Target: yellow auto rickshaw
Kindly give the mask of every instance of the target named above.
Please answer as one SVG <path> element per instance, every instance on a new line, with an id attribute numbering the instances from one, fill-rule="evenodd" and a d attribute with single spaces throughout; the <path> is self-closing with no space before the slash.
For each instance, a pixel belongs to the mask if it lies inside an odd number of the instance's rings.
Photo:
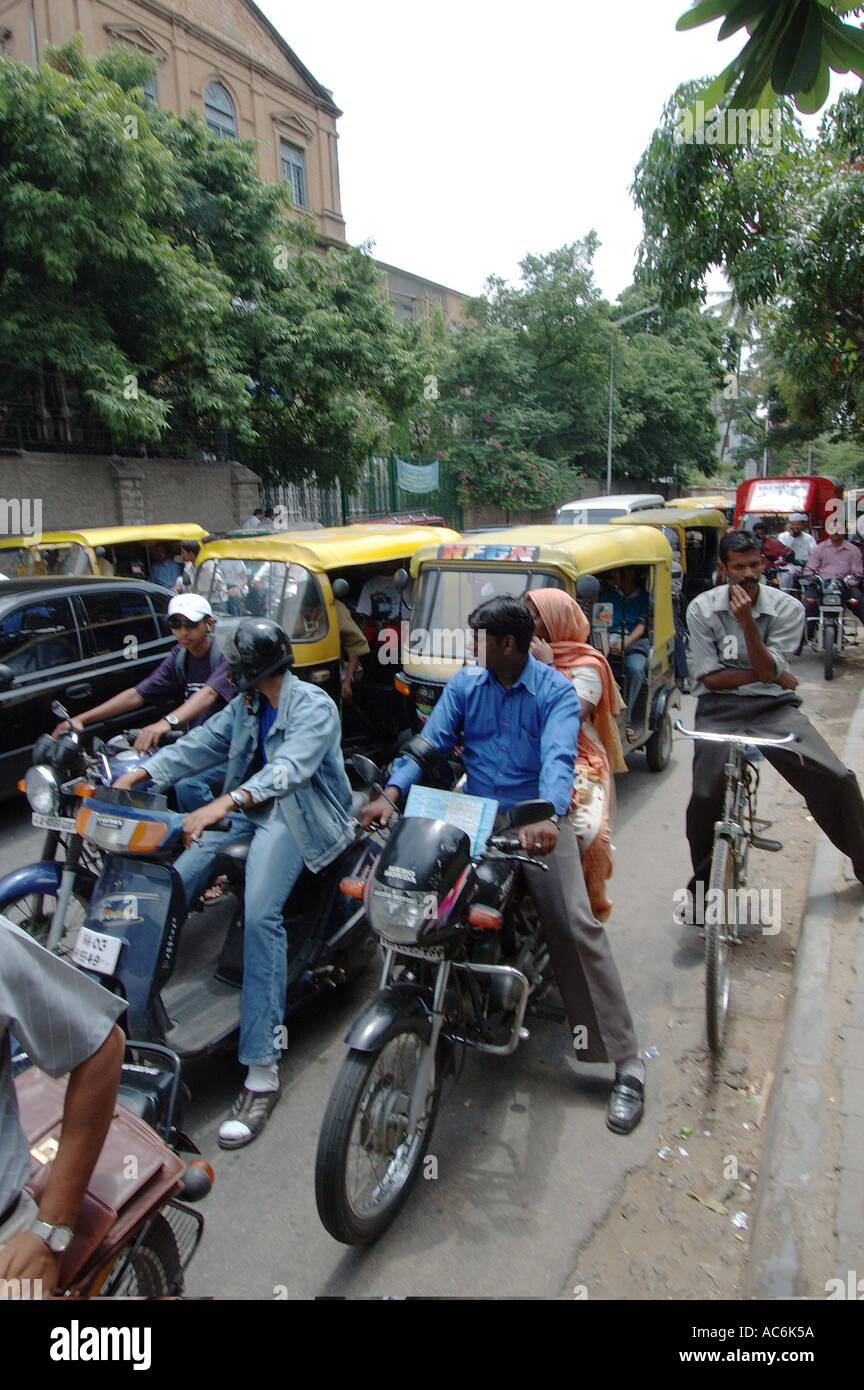
<path id="1" fill-rule="evenodd" d="M 359 743 L 381 743 L 384 733 L 398 734 L 408 710 L 393 684 L 410 615 L 411 598 L 407 567 L 417 549 L 432 542 L 437 546 L 458 541 L 459 533 L 440 527 L 369 523 L 335 528 L 262 534 L 249 532 L 207 543 L 198 556 L 196 590 L 209 599 L 216 615 L 267 617 L 279 622 L 292 641 L 296 674 L 321 686 L 341 705 L 341 654 L 344 650 L 347 622 L 360 629 L 371 649 L 363 661 L 363 676 L 343 710 L 344 722 Z"/>
<path id="2" fill-rule="evenodd" d="M 687 508 L 675 506 L 646 510 L 627 517 L 627 525 L 649 525 L 661 530 L 670 544 L 674 559 L 681 566 L 682 607 L 686 607 L 690 600 L 714 585 L 720 540 L 727 530 L 725 513 L 713 508 Z M 617 518 L 606 523 L 611 526 L 621 524 Z"/>
<path id="3" fill-rule="evenodd" d="M 203 527 L 194 523 L 106 527 L 70 531 L 45 532 L 37 538 L 24 536 L 7 537 L 0 540 L 0 574 L 7 578 L 40 576 L 75 577 L 91 575 L 150 578 L 153 567 L 165 558 L 175 559 L 182 541 L 195 541 L 200 545 L 207 533 Z"/>
<path id="4" fill-rule="evenodd" d="M 581 603 L 591 623 L 592 641 L 606 655 L 615 644 L 624 600 L 619 585 L 622 570 L 629 569 L 647 595 L 649 652 L 646 684 L 635 705 L 631 739 L 625 738 L 625 714 L 619 717 L 624 750 L 644 749 L 650 769 L 660 771 L 668 764 L 672 743 L 672 710 L 681 704 L 674 673 L 674 628 L 671 583 L 673 556 L 668 540 L 655 526 L 630 526 L 630 517 L 624 524 L 567 527 L 556 525 L 517 527 L 418 549 L 411 562 L 414 600 L 408 644 L 396 687 L 412 700 L 420 723 L 427 718 L 447 680 L 469 659 L 467 615 L 487 599 L 504 593 L 519 599 L 531 590 L 548 586 L 562 588 Z M 609 662 L 626 698 L 625 679 L 621 658 L 611 655 Z M 592 575 L 597 585 L 583 582 Z"/>

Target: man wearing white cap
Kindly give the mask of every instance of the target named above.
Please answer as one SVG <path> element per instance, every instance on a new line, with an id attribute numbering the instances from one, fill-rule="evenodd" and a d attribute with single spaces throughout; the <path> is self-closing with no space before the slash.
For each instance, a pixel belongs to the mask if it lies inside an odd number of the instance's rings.
<path id="1" fill-rule="evenodd" d="M 167 731 L 183 725 L 190 729 L 201 724 L 230 701 L 234 693 L 228 679 L 227 663 L 213 640 L 214 617 L 209 602 L 199 594 L 189 593 L 174 596 L 168 606 L 168 623 L 178 642 L 157 668 L 135 686 L 126 689 L 100 705 L 73 716 L 70 722 L 77 729 L 150 705 L 165 708 L 167 712 L 157 722 L 142 729 L 134 745 L 136 752 L 154 751 Z M 211 798 L 207 787 L 192 788 L 183 783 L 176 788 L 179 810 L 190 810 Z M 68 724 L 63 720 L 53 731 L 55 738 Z"/>
<path id="2" fill-rule="evenodd" d="M 780 588 L 792 589 L 800 569 L 806 564 L 816 544 L 814 537 L 803 529 L 808 520 L 805 513 L 796 512 L 789 515 L 787 529 L 778 536 L 778 541 L 794 554 L 794 566 L 779 575 Z"/>

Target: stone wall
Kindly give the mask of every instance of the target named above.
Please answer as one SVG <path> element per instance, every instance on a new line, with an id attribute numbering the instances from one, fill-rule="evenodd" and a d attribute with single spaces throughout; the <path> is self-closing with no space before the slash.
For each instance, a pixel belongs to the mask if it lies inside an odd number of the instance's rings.
<path id="1" fill-rule="evenodd" d="M 258 477 L 240 463 L 69 455 L 0 451 L 0 498 L 7 503 L 12 499 L 28 500 L 23 514 L 32 515 L 28 508 L 33 501 L 41 504 L 41 530 L 48 531 L 102 526 L 196 522 L 212 531 L 238 528 L 259 503 Z M 9 511 L 5 506 L 0 513 L 0 524 Z"/>

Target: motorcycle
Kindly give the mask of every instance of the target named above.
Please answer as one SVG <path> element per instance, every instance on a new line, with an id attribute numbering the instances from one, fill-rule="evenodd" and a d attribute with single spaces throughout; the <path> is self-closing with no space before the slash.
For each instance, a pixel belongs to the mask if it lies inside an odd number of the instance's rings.
<path id="1" fill-rule="evenodd" d="M 80 928 L 102 867 L 102 852 L 86 844 L 76 831 L 75 820 L 81 801 L 81 786 L 110 782 L 125 772 L 133 770 L 143 758 L 132 750 L 129 735 L 117 735 L 107 743 L 95 738 L 90 752 L 81 733 L 71 728 L 56 739 L 46 733 L 34 744 L 32 763 L 18 787 L 27 795 L 33 827 L 46 830 L 40 859 L 0 877 L 0 912 L 48 949 L 68 956 Z M 70 717 L 58 701 L 51 708 L 58 720 Z"/>
<path id="2" fill-rule="evenodd" d="M 95 786 L 78 811 L 75 829 L 85 844 L 104 853 L 104 865 L 70 956 L 73 963 L 96 974 L 103 985 L 127 999 L 124 1027 L 131 1036 L 168 1047 L 183 1060 L 211 1051 L 239 1029 L 242 974 L 243 894 L 245 863 L 255 826 L 243 815 L 230 815 L 203 836 L 219 845 L 208 883 L 223 880 L 225 890 L 211 903 L 202 896 L 187 915 L 184 885 L 171 861 L 181 852 L 184 815 L 170 810 L 164 794 Z M 312 993 L 340 984 L 364 968 L 370 943 L 362 909 L 352 911 L 336 888 L 342 875 L 362 873 L 372 858 L 367 835 L 359 834 L 334 862 L 316 874 L 304 869 L 283 910 L 291 953 L 289 957 L 287 1012 Z"/>
<path id="3" fill-rule="evenodd" d="M 523 1022 L 528 1007 L 539 1016 L 564 1021 L 564 1009 L 544 999 L 552 981 L 549 954 L 519 866 L 523 863 L 546 869 L 502 833 L 490 834 L 496 803 L 426 787 L 412 787 L 403 815 L 379 834 L 381 853 L 367 873 L 344 879 L 340 889 L 349 897 L 361 901 L 385 955 L 380 988 L 347 1033 L 348 1052 L 331 1094 L 319 1138 L 316 1167 L 316 1199 L 321 1222 L 334 1238 L 346 1244 L 368 1244 L 378 1238 L 398 1214 L 421 1170 L 440 1105 L 443 1079 L 454 1067 L 457 1050 L 468 1046 L 498 1056 L 511 1053 L 528 1034 Z M 499 832 L 545 819 L 554 809 L 546 802 L 530 801 L 511 808 Z"/>
<path id="4" fill-rule="evenodd" d="M 855 598 L 850 598 L 847 585 L 858 582 L 853 577 L 827 579 L 815 574 L 806 576 L 806 587 L 818 590 L 818 618 L 807 617 L 808 639 L 816 652 L 822 655 L 825 681 L 833 680 L 835 656 L 850 644 L 858 644 L 858 625 L 854 618 L 846 619 L 846 603 L 857 613 L 858 603 Z"/>
<path id="5" fill-rule="evenodd" d="M 198 1151 L 177 1127 L 182 1092 L 179 1057 L 164 1048 L 129 1043 L 118 1089 L 118 1104 L 79 1214 L 74 1237 L 61 1261 L 58 1277 L 61 1289 L 77 1297 L 176 1297 L 182 1294 L 184 1272 L 201 1241 L 204 1218 L 187 1204 L 204 1199 L 211 1187 L 214 1173 L 200 1158 L 184 1162 L 177 1150 Z M 30 1065 L 16 1079 L 19 1114 L 30 1147 L 32 1163 L 29 1187 L 38 1202 L 61 1134 L 66 1082 L 54 1080 Z M 17 1071 L 30 1060 L 20 1052 L 15 1060 Z"/>

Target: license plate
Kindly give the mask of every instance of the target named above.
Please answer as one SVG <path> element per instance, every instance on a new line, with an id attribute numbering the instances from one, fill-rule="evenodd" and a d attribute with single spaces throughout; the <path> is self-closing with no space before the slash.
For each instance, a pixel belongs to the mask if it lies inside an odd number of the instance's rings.
<path id="1" fill-rule="evenodd" d="M 34 811 L 31 816 L 32 826 L 60 831 L 71 832 L 75 830 L 75 818 L 56 815 L 39 813 Z"/>
<path id="2" fill-rule="evenodd" d="M 82 926 L 79 931 L 75 945 L 71 953 L 71 958 L 78 966 L 102 974 L 113 975 L 123 942 L 121 938 L 105 935 Z"/>

